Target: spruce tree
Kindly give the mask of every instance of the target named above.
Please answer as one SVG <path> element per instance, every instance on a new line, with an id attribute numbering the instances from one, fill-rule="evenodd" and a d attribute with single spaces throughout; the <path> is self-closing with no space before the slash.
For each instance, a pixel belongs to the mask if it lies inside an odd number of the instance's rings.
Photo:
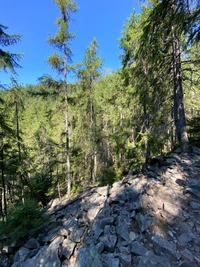
<path id="1" fill-rule="evenodd" d="M 160 69 L 168 69 L 173 83 L 173 111 L 177 137 L 181 147 L 184 152 L 190 151 L 186 126 L 185 110 L 184 106 L 183 95 L 182 68 L 182 61 L 181 57 L 182 53 L 182 39 L 189 37 L 188 42 L 192 35 L 198 36 L 196 24 L 198 21 L 199 6 L 193 4 L 189 1 L 175 0 L 166 0 L 164 1 L 153 1 L 152 9 L 144 25 L 144 31 L 141 39 L 139 56 L 144 58 L 156 68 L 159 66 Z M 148 55 L 146 52 L 148 49 Z"/>
<path id="2" fill-rule="evenodd" d="M 95 182 L 97 169 L 97 138 L 98 140 L 97 133 L 96 116 L 95 93 L 95 87 L 98 80 L 101 74 L 100 69 L 102 66 L 102 61 L 98 55 L 98 44 L 95 38 L 94 38 L 90 45 L 86 50 L 83 63 L 83 68 L 79 71 L 78 75 L 83 91 L 83 95 L 85 102 L 84 104 L 85 108 L 84 113 L 85 111 L 88 123 L 88 133 L 89 141 L 88 139 L 89 145 L 89 154 L 88 152 L 90 158 L 89 162 L 90 166 L 90 177 L 91 181 Z"/>
<path id="3" fill-rule="evenodd" d="M 47 59 L 47 61 L 51 67 L 57 71 L 58 75 L 62 75 L 61 82 L 53 83 L 60 87 L 64 95 L 65 103 L 65 125 L 66 147 L 66 154 L 67 176 L 67 188 L 68 196 L 70 195 L 71 187 L 71 181 L 70 158 L 70 140 L 69 117 L 69 93 L 68 86 L 67 75 L 70 70 L 70 65 L 72 61 L 72 52 L 70 48 L 71 41 L 75 36 L 75 34 L 70 32 L 69 27 L 69 23 L 71 20 L 71 15 L 76 12 L 78 8 L 76 2 L 73 0 L 54 0 L 54 2 L 58 7 L 60 11 L 60 17 L 57 19 L 56 24 L 58 27 L 58 32 L 54 36 L 50 36 L 47 41 L 51 46 L 57 50 L 57 51 Z M 47 77 L 46 82 L 51 82 L 52 80 Z"/>
<path id="4" fill-rule="evenodd" d="M 20 35 L 16 34 L 8 34 L 4 31 L 6 31 L 8 27 L 4 26 L 5 25 L 0 24 L 0 70 L 7 71 L 8 69 L 15 73 L 15 68 L 21 67 L 20 66 L 18 62 L 19 60 L 22 56 L 22 54 L 17 53 L 11 53 L 2 49 L 5 47 L 13 45 L 20 41 Z"/>

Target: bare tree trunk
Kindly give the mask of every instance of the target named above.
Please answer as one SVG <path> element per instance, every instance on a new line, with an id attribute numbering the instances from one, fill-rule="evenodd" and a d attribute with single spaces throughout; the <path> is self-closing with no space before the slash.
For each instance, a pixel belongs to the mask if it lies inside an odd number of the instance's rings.
<path id="1" fill-rule="evenodd" d="M 175 32 L 173 35 L 172 51 L 173 53 L 173 76 L 174 84 L 174 115 L 176 131 L 177 136 L 183 152 L 189 152 L 190 150 L 187 132 L 186 128 L 185 109 L 184 111 L 183 94 L 182 82 L 181 67 L 181 59 L 180 46 L 180 42 Z"/>

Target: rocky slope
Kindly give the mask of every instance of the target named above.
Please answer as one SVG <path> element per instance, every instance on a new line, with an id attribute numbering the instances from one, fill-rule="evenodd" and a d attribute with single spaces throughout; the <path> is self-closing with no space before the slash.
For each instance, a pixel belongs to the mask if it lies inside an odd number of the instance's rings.
<path id="1" fill-rule="evenodd" d="M 0 266 L 25 267 L 122 267 L 136 266 L 141 267 L 195 267 L 200 266 L 200 149 L 194 148 L 192 154 L 173 154 L 155 162 L 145 171 L 135 174 L 131 173 L 121 181 L 116 183 L 111 187 L 107 186 L 88 189 L 83 193 L 71 200 L 64 199 L 60 202 L 52 204 L 48 211 L 51 216 L 51 221 L 42 226 L 38 231 L 38 235 L 31 239 L 13 255 L 14 247 L 5 247 L 0 255 Z"/>

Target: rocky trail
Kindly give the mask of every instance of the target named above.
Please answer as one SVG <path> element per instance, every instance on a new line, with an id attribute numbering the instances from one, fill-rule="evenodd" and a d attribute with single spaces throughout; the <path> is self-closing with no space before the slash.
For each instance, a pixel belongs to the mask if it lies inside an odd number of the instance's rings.
<path id="1" fill-rule="evenodd" d="M 130 172 L 128 176 L 110 186 L 91 188 L 71 200 L 65 199 L 59 202 L 54 201 L 47 212 L 51 215 L 51 220 L 38 229 L 38 233 L 22 246 L 17 248 L 17 244 L 4 248 L 0 255 L 0 267 L 89 267 L 195 267 L 200 266 L 200 148 L 193 148 L 193 153 L 188 154 L 176 153 L 164 157 L 161 162 L 149 166 L 147 171 L 139 172 L 135 174 Z"/>

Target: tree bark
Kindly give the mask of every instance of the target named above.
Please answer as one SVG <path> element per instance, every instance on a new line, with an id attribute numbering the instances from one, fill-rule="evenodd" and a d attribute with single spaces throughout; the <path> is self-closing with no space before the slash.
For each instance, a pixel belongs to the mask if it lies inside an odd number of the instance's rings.
<path id="1" fill-rule="evenodd" d="M 2 144 L 1 155 L 1 168 L 2 184 L 2 217 L 4 222 L 6 220 L 7 212 L 6 194 L 5 176 L 4 173 L 4 148 Z"/>
<path id="2" fill-rule="evenodd" d="M 176 132 L 181 148 L 183 152 L 189 152 L 190 148 L 188 138 L 186 127 L 186 122 L 184 106 L 183 99 L 182 77 L 181 72 L 181 60 L 180 45 L 180 41 L 175 31 L 173 34 L 172 50 L 173 56 L 173 71 L 174 91 L 174 116 L 175 122 Z"/>

